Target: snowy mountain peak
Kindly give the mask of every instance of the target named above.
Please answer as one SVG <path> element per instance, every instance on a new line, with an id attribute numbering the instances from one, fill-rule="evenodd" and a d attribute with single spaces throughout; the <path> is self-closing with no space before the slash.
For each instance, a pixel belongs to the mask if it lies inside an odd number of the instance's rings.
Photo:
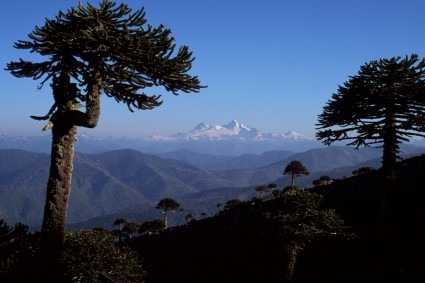
<path id="1" fill-rule="evenodd" d="M 306 137 L 292 130 L 291 130 L 287 132 L 283 135 L 289 138 L 298 139 L 302 139 Z"/>
<path id="2" fill-rule="evenodd" d="M 243 129 L 248 131 L 251 130 L 250 128 L 245 125 L 240 123 L 236 120 L 232 120 L 232 121 L 227 124 L 228 125 L 222 126 L 225 128 L 229 130 L 239 130 Z"/>
<path id="3" fill-rule="evenodd" d="M 191 131 L 196 131 L 209 129 L 211 126 L 203 122 L 199 124 Z"/>
<path id="4" fill-rule="evenodd" d="M 285 134 L 270 133 L 264 132 L 254 128 L 251 128 L 235 120 L 231 120 L 228 124 L 222 125 L 212 125 L 202 122 L 190 131 L 186 133 L 180 133 L 168 137 L 156 136 L 152 136 L 147 140 L 154 141 L 196 141 L 230 141 L 253 142 L 266 141 L 273 142 L 280 141 L 311 140 L 313 139 L 302 135 L 294 131 L 290 131 Z"/>
<path id="5" fill-rule="evenodd" d="M 252 129 L 245 125 L 240 123 L 236 120 L 233 120 L 227 124 L 223 125 L 216 125 L 212 126 L 205 123 L 201 123 L 196 126 L 193 130 L 186 134 L 179 134 L 175 137 L 178 139 L 191 140 L 243 140 L 252 139 L 256 135 L 258 131 L 256 129 Z"/>

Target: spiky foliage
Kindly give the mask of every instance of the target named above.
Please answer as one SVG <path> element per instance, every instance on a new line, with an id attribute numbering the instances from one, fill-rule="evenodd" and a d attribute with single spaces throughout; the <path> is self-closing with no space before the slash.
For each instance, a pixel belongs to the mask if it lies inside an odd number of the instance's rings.
<path id="1" fill-rule="evenodd" d="M 414 54 L 404 58 L 396 57 L 371 61 L 360 67 L 358 74 L 350 78 L 343 86 L 339 86 L 337 93 L 334 93 L 323 109 L 323 113 L 318 116 L 317 130 L 316 137 L 328 145 L 338 141 L 349 141 L 348 145 L 352 145 L 358 148 L 362 146 L 378 146 L 383 147 L 383 166 L 389 168 L 393 166 L 399 154 L 399 143 L 408 141 L 413 136 L 425 137 L 425 121 L 425 59 L 420 60 L 418 55 Z"/>
<path id="2" fill-rule="evenodd" d="M 291 189 L 284 192 L 279 200 L 281 209 L 276 213 L 271 213 L 265 214 L 279 227 L 278 234 L 285 243 L 285 252 L 288 259 L 288 263 L 285 274 L 284 282 L 291 283 L 293 280 L 295 270 L 295 266 L 300 253 L 312 242 L 331 237 L 339 237 L 349 239 L 357 236 L 352 232 L 350 227 L 345 225 L 343 221 L 334 210 L 325 210 L 321 208 L 322 196 L 308 190 L 295 190 Z"/>
<path id="3" fill-rule="evenodd" d="M 164 198 L 160 200 L 156 206 L 157 209 L 162 209 L 163 211 L 164 216 L 163 221 L 165 230 L 168 226 L 168 213 L 171 211 L 183 211 L 183 210 L 180 204 L 175 200 L 171 198 Z"/>
<path id="4" fill-rule="evenodd" d="M 46 19 L 44 26 L 35 28 L 29 35 L 30 41 L 18 41 L 14 46 L 19 49 L 25 49 L 49 58 L 45 61 L 36 63 L 20 59 L 18 62 L 10 62 L 6 67 L 15 77 L 29 77 L 35 80 L 42 79 L 40 87 L 50 80 L 54 102 L 46 116 L 31 116 L 37 120 L 50 120 L 45 129 L 52 129 L 52 145 L 50 174 L 47 187 L 46 202 L 41 233 L 41 245 L 40 282 L 56 282 L 58 277 L 58 264 L 65 237 L 65 227 L 67 210 L 70 194 L 73 165 L 75 135 L 79 126 L 93 128 L 97 125 L 100 114 L 100 96 L 104 94 L 126 104 L 131 112 L 135 109 L 151 109 L 161 105 L 160 95 L 147 95 L 143 90 L 148 87 L 161 86 L 166 90 L 175 94 L 179 92 L 198 92 L 202 87 L 197 77 L 188 74 L 194 59 L 186 46 L 181 47 L 175 52 L 176 47 L 170 30 L 161 25 L 157 27 L 147 24 L 143 8 L 134 12 L 125 4 L 117 5 L 107 0 L 103 0 L 97 8 L 89 4 L 85 7 L 72 8 L 64 12 L 60 11 L 54 19 Z"/>
<path id="5" fill-rule="evenodd" d="M 36 80 L 43 79 L 41 86 L 50 79 L 64 75 L 68 76 L 77 82 L 78 90 L 75 98 L 83 102 L 88 101 L 93 85 L 97 85 L 106 95 L 126 104 L 130 110 L 137 109 L 151 109 L 157 106 L 161 105 L 160 96 L 139 93 L 139 90 L 154 86 L 163 86 L 166 90 L 175 94 L 179 91 L 188 92 L 198 92 L 201 87 L 198 78 L 187 74 L 190 69 L 194 59 L 186 46 L 181 46 L 176 54 L 175 49 L 174 38 L 170 37 L 171 31 L 162 25 L 155 27 L 146 23 L 144 8 L 134 12 L 125 4 L 120 5 L 104 0 L 98 8 L 89 4 L 85 7 L 71 8 L 66 13 L 61 11 L 53 20 L 47 19 L 44 26 L 35 28 L 33 32 L 29 34 L 30 41 L 19 40 L 14 46 L 19 49 L 26 49 L 44 56 L 48 56 L 48 60 L 38 63 L 22 60 L 8 64 L 7 68 L 15 77 L 30 77 Z"/>
<path id="6" fill-rule="evenodd" d="M 286 166 L 283 172 L 284 175 L 290 175 L 291 177 L 291 187 L 294 188 L 295 186 L 295 178 L 299 176 L 305 175 L 309 175 L 309 171 L 307 169 L 302 163 L 301 161 L 297 160 L 293 160 Z"/>

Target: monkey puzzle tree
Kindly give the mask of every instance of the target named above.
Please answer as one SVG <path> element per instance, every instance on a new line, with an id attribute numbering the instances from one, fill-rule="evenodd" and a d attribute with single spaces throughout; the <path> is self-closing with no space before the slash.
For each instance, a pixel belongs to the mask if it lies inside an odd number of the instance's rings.
<path id="1" fill-rule="evenodd" d="M 128 222 L 127 221 L 122 229 L 122 232 L 125 233 L 126 237 L 129 238 L 133 238 L 134 234 L 137 232 L 140 225 L 135 222 L 131 221 Z"/>
<path id="2" fill-rule="evenodd" d="M 382 164 L 384 168 L 391 169 L 396 162 L 399 152 L 399 144 L 404 141 L 408 141 L 413 136 L 425 137 L 423 133 L 425 129 L 425 59 L 420 60 L 417 54 L 413 54 L 404 58 L 396 57 L 371 61 L 360 67 L 358 74 L 350 78 L 343 86 L 339 86 L 337 93 L 334 93 L 323 109 L 323 113 L 318 116 L 317 130 L 316 137 L 328 145 L 338 141 L 349 141 L 348 145 L 353 145 L 357 148 L 364 146 L 377 145 L 383 148 L 383 155 Z"/>
<path id="3" fill-rule="evenodd" d="M 35 28 L 29 35 L 29 41 L 17 41 L 14 48 L 23 49 L 49 58 L 39 63 L 21 60 L 9 63 L 6 69 L 18 78 L 27 77 L 37 80 L 42 78 L 40 89 L 45 83 L 50 82 L 54 102 L 47 115 L 42 117 L 32 116 L 35 120 L 49 120 L 45 129 L 52 129 L 52 142 L 50 175 L 48 180 L 46 202 L 42 227 L 42 258 L 52 264 L 59 261 L 60 252 L 65 238 L 65 221 L 70 191 L 73 166 L 74 144 L 78 127 L 95 128 L 100 114 L 100 98 L 103 94 L 127 105 L 130 111 L 137 109 L 152 109 L 161 105 L 160 95 L 148 95 L 141 91 L 148 87 L 161 86 L 168 92 L 176 94 L 180 91 L 187 92 L 198 92 L 202 87 L 197 77 L 188 74 L 194 59 L 187 46 L 183 46 L 175 53 L 176 46 L 170 30 L 161 25 L 157 28 L 147 23 L 143 8 L 134 12 L 126 5 L 122 4 L 118 6 L 113 2 L 103 0 L 97 8 L 89 4 L 85 7 L 72 8 L 64 12 L 60 11 L 54 19 L 46 19 L 44 26 Z"/>
<path id="4" fill-rule="evenodd" d="M 128 221 L 122 218 L 119 218 L 115 220 L 112 225 L 113 227 L 117 227 L 118 226 L 119 231 L 122 231 L 123 227 L 127 222 Z"/>
<path id="5" fill-rule="evenodd" d="M 286 166 L 283 172 L 284 175 L 290 175 L 291 177 L 291 187 L 294 188 L 295 186 L 295 177 L 301 176 L 304 175 L 309 175 L 309 173 L 305 166 L 303 165 L 301 161 L 297 160 L 293 160 Z"/>
<path id="6" fill-rule="evenodd" d="M 118 227 L 118 229 L 115 229 L 111 232 L 114 234 L 118 237 L 119 242 L 121 242 L 122 238 L 122 231 L 124 226 L 127 222 L 128 221 L 122 218 L 119 218 L 115 220 L 112 225 L 114 227 Z"/>
<path id="7" fill-rule="evenodd" d="M 279 199 L 281 208 L 277 211 L 264 215 L 278 226 L 278 234 L 281 238 L 284 245 L 284 249 L 287 259 L 287 264 L 285 267 L 285 277 L 283 281 L 289 283 L 293 282 L 297 260 L 302 251 L 309 246 L 312 242 L 327 238 L 331 238 L 336 237 L 349 239 L 355 237 L 350 227 L 346 226 L 341 218 L 336 214 L 334 210 L 326 210 L 321 208 L 322 196 L 307 190 L 288 190 L 283 193 L 281 198 Z"/>
<path id="8" fill-rule="evenodd" d="M 165 198 L 161 200 L 160 200 L 158 204 L 156 206 L 157 209 L 163 209 L 164 219 L 163 217 L 164 226 L 165 230 L 168 226 L 168 215 L 169 211 L 181 211 L 183 210 L 178 202 L 171 198 Z"/>
<path id="9" fill-rule="evenodd" d="M 261 185 L 259 185 L 255 187 L 255 191 L 259 192 L 259 199 L 262 200 L 263 196 L 264 193 L 270 190 L 270 189 L 267 185 L 263 184 Z"/>
<path id="10" fill-rule="evenodd" d="M 165 225 L 163 221 L 161 220 L 150 220 L 152 221 L 147 221 L 140 225 L 138 231 L 138 233 L 142 235 L 148 233 L 157 233 L 165 228 Z"/>

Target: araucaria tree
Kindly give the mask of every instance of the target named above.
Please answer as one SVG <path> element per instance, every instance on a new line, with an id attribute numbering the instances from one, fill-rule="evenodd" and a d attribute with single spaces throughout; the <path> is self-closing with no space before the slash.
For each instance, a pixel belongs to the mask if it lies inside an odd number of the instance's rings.
<path id="1" fill-rule="evenodd" d="M 294 188 L 295 186 L 295 178 L 299 176 L 305 175 L 309 175 L 309 173 L 305 166 L 303 165 L 301 161 L 297 160 L 293 160 L 286 166 L 283 172 L 284 175 L 290 175 L 291 177 L 291 187 Z"/>
<path id="2" fill-rule="evenodd" d="M 52 129 L 52 142 L 50 175 L 48 181 L 46 202 L 42 227 L 42 258 L 49 263 L 49 270 L 55 270 L 65 238 L 65 223 L 71 184 L 73 166 L 74 144 L 78 127 L 95 128 L 100 114 L 100 98 L 103 94 L 127 105 L 130 111 L 137 109 L 152 109 L 161 105 L 160 95 L 148 95 L 142 91 L 148 87 L 161 86 L 168 92 L 175 94 L 179 92 L 198 92 L 202 87 L 197 77 L 188 74 L 194 59 L 187 46 L 181 46 L 177 52 L 171 32 L 162 25 L 155 27 L 147 23 L 143 8 L 134 12 L 125 4 L 117 5 L 107 0 L 103 0 L 97 8 L 89 4 L 85 7 L 72 8 L 64 12 L 60 11 L 54 19 L 46 19 L 44 26 L 35 28 L 29 35 L 29 41 L 18 41 L 14 46 L 44 56 L 48 59 L 38 63 L 22 60 L 8 63 L 7 70 L 18 78 L 27 77 L 41 80 L 41 87 L 50 81 L 54 102 L 46 116 L 41 117 L 31 116 L 37 120 L 49 120 L 45 129 Z"/>
<path id="3" fill-rule="evenodd" d="M 171 198 L 165 198 L 161 200 L 160 200 L 158 204 L 156 206 L 157 209 L 162 209 L 163 211 L 164 216 L 163 221 L 165 230 L 168 226 L 168 213 L 171 211 L 182 211 L 181 205 L 175 200 Z"/>
<path id="4" fill-rule="evenodd" d="M 322 209 L 321 205 L 322 197 L 319 195 L 308 190 L 288 190 L 284 192 L 279 200 L 281 209 L 280 210 L 266 215 L 266 217 L 272 220 L 278 227 L 278 234 L 281 238 L 285 248 L 284 250 L 287 258 L 287 264 L 285 268 L 285 277 L 283 282 L 289 283 L 293 282 L 293 278 L 295 273 L 297 260 L 302 251 L 313 242 L 323 239 L 337 237 L 343 239 L 347 239 L 355 237 L 350 227 L 346 226 L 341 218 L 336 214 L 334 210 L 328 210 Z"/>
<path id="5" fill-rule="evenodd" d="M 328 145 L 338 141 L 349 141 L 348 145 L 354 145 L 357 149 L 361 146 L 379 146 L 383 148 L 383 156 L 382 163 L 384 168 L 390 169 L 394 166 L 399 154 L 399 144 L 408 140 L 414 136 L 425 137 L 424 131 L 425 127 L 425 59 L 420 60 L 418 55 L 414 54 L 404 58 L 396 57 L 371 61 L 360 67 L 358 74 L 350 78 L 343 86 L 339 86 L 338 91 L 332 95 L 332 99 L 328 101 L 318 119 L 316 137 Z"/>

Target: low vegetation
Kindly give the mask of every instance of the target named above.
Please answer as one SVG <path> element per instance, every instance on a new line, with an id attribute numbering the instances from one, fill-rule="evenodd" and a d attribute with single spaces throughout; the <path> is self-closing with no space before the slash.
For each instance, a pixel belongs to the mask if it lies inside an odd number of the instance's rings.
<path id="1" fill-rule="evenodd" d="M 61 257 L 59 276 L 55 280 L 58 282 L 130 282 L 139 283 L 143 282 L 146 275 L 141 256 L 135 251 L 127 247 L 120 244 L 112 233 L 101 229 L 95 229 L 88 231 L 71 231 L 66 234 L 66 242 Z M 35 276 L 39 276 L 38 261 L 40 254 L 40 233 L 28 233 L 28 226 L 18 223 L 13 227 L 7 226 L 9 225 L 0 219 L 0 282 L 33 282 Z"/>

